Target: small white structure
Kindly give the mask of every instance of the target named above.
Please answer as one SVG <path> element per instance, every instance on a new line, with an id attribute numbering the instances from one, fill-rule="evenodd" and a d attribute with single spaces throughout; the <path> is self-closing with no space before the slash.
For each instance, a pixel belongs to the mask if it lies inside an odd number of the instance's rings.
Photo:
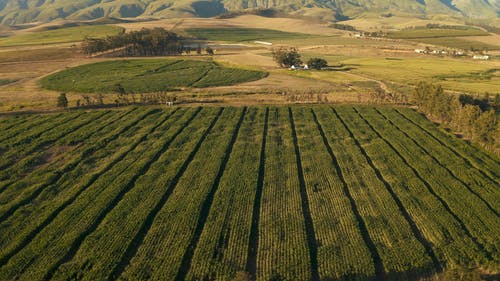
<path id="1" fill-rule="evenodd" d="M 415 49 L 415 52 L 421 54 L 425 54 L 426 52 L 426 50 L 422 49 Z"/>
<path id="2" fill-rule="evenodd" d="M 292 70 L 309 70 L 309 66 L 307 64 L 303 66 L 293 65 L 288 69 Z"/>
<path id="3" fill-rule="evenodd" d="M 270 42 L 260 41 L 254 41 L 255 44 L 259 44 L 264 45 L 271 46 L 274 44 Z"/>
<path id="4" fill-rule="evenodd" d="M 473 58 L 475 60 L 489 60 L 489 56 L 487 55 L 474 55 Z"/>

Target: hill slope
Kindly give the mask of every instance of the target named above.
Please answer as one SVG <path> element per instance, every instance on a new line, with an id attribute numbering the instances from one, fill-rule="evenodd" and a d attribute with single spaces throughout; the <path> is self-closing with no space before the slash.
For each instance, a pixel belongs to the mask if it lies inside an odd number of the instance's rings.
<path id="1" fill-rule="evenodd" d="M 0 22 L 4 24 L 18 24 L 37 21 L 44 22 L 62 18 L 82 20 L 99 18 L 107 16 L 114 17 L 210 17 L 229 11 L 237 11 L 245 9 L 266 8 L 274 8 L 288 12 L 307 15 L 314 15 L 332 19 L 336 17 L 345 16 L 353 17 L 365 12 L 385 13 L 390 12 L 400 12 L 420 15 L 437 14 L 443 14 L 476 18 L 488 18 L 497 17 L 500 13 L 500 3 L 496 0 L 362 0 L 244 0 L 181 0 L 177 1 L 169 0 L 69 0 L 0 0 Z"/>

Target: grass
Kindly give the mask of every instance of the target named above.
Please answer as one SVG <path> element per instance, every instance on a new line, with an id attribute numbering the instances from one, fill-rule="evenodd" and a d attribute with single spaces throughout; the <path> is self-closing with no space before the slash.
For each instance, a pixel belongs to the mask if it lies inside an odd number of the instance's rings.
<path id="1" fill-rule="evenodd" d="M 232 280 L 238 271 L 248 271 L 261 281 L 280 276 L 288 280 L 307 281 L 316 276 L 317 280 L 416 280 L 433 274 L 440 269 L 485 268 L 498 269 L 498 181 L 499 159 L 444 132 L 413 110 L 404 108 L 335 106 L 276 107 L 130 108 L 123 110 L 75 111 L 52 114 L 3 117 L 0 124 L 4 134 L 0 137 L 1 167 L 5 170 L 0 179 L 0 280 L 64 280 L 74 278 L 89 280 L 180 280 L 203 279 Z"/>
<path id="2" fill-rule="evenodd" d="M 206 87 L 231 85 L 260 79 L 266 76 L 265 72 L 224 67 L 210 61 L 160 59 L 140 59 L 136 60 L 123 60 L 102 62 L 75 67 L 46 77 L 41 80 L 41 84 L 45 89 L 71 92 L 94 93 L 109 93 L 116 92 L 117 84 L 121 85 L 127 93 L 143 93 L 165 91 L 177 88 L 195 87 L 200 88 Z"/>
<path id="3" fill-rule="evenodd" d="M 442 28 L 444 29 L 436 28 L 417 28 L 415 29 L 406 29 L 394 32 L 390 32 L 388 35 L 389 38 L 400 39 L 405 39 L 428 38 L 451 37 L 474 36 L 486 36 L 490 34 L 480 29 L 472 28 L 456 29 L 452 29 Z"/>
<path id="4" fill-rule="evenodd" d="M 21 34 L 4 38 L 0 38 L 0 47 L 31 45 L 40 45 L 73 42 L 81 41 L 86 37 L 96 37 L 100 38 L 119 33 L 123 29 L 118 27 L 109 25 L 99 25 L 97 26 L 83 26 L 64 28 L 53 30 Z"/>
<path id="5" fill-rule="evenodd" d="M 16 50 L 12 51 L 6 51 L 0 52 L 0 63 L 11 62 L 39 61 L 43 61 L 58 60 L 66 59 L 74 56 L 78 54 L 77 48 L 39 48 L 35 49 L 25 50 L 21 52 Z"/>
<path id="6" fill-rule="evenodd" d="M 390 60 L 383 58 L 351 58 L 341 62 L 347 66 L 354 68 L 350 72 L 369 76 L 380 80 L 393 81 L 397 83 L 415 85 L 420 81 L 429 81 L 441 83 L 445 89 L 475 93 L 482 93 L 487 92 L 494 93 L 498 92 L 500 80 L 498 76 L 494 76 L 489 80 L 479 79 L 475 79 L 448 81 L 442 81 L 438 78 L 442 75 L 468 75 L 471 73 L 479 73 L 487 71 L 493 67 L 488 64 L 480 64 L 470 61 L 435 58 L 430 59 L 426 58 L 406 58 L 395 60 Z"/>
<path id="7" fill-rule="evenodd" d="M 485 43 L 479 41 L 475 41 L 469 40 L 463 38 L 447 37 L 438 37 L 434 38 L 425 38 L 411 39 L 411 41 L 418 42 L 435 45 L 466 50 L 476 49 L 477 50 L 500 50 L 500 45 L 496 45 Z"/>
<path id="8" fill-rule="evenodd" d="M 218 41 L 239 42 L 261 40 L 279 40 L 300 39 L 304 39 L 314 37 L 318 37 L 317 35 L 313 35 L 301 33 L 294 33 L 275 30 L 256 28 L 191 28 L 186 30 L 187 33 L 194 37 L 207 40 Z"/>

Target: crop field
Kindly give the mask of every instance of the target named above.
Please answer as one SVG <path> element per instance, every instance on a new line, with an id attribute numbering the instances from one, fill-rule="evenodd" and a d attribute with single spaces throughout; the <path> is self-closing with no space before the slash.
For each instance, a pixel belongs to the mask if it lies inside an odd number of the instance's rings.
<path id="1" fill-rule="evenodd" d="M 354 57 L 340 61 L 345 67 L 352 67 L 351 72 L 357 74 L 364 75 L 382 80 L 386 80 L 393 81 L 398 83 L 414 85 L 421 81 L 425 81 L 439 83 L 446 89 L 463 92 L 476 93 L 482 94 L 484 92 L 497 93 L 500 86 L 500 80 L 498 76 L 490 76 L 484 77 L 475 74 L 480 73 L 488 73 L 494 69 L 494 64 L 480 64 L 472 61 L 458 60 L 443 58 L 435 58 L 429 59 L 424 57 L 420 58 L 356 58 Z M 442 80 L 442 76 L 467 77 L 467 79 L 457 79 L 450 81 Z"/>
<path id="2" fill-rule="evenodd" d="M 459 28 L 455 29 L 451 28 L 416 28 L 414 29 L 406 29 L 389 33 L 387 37 L 398 39 L 405 39 L 428 38 L 451 37 L 476 36 L 486 36 L 490 34 L 480 29 L 474 28 Z"/>
<path id="3" fill-rule="evenodd" d="M 259 280 L 404 280 L 459 266 L 479 266 L 499 269 L 499 163 L 497 158 L 443 132 L 411 109 L 337 106 L 262 107 L 132 108 L 122 110 L 78 111 L 50 114 L 1 117 L 0 126 L 0 280 L 232 280 L 237 272 L 247 271 Z"/>
<path id="4" fill-rule="evenodd" d="M 186 87 L 200 88 L 214 86 L 224 86 L 258 80 L 267 76 L 267 72 L 224 67 L 212 61 L 161 59 L 138 59 L 136 60 L 122 60 L 101 62 L 79 66 L 56 73 L 43 78 L 40 82 L 44 88 L 52 90 L 91 93 L 107 93 L 114 92 L 119 83 L 127 93 L 143 93 L 163 91 L 175 88 Z"/>
<path id="5" fill-rule="evenodd" d="M 63 28 L 54 30 L 42 31 L 38 32 L 21 34 L 4 38 L 0 38 L 0 47 L 27 45 L 33 45 L 50 44 L 72 42 L 82 41 L 86 37 L 94 37 L 101 38 L 110 35 L 115 35 L 120 32 L 122 28 L 110 25 L 97 25 L 95 26 L 83 26 Z"/>
<path id="6" fill-rule="evenodd" d="M 467 40 L 466 38 L 446 37 L 440 37 L 436 38 L 427 38 L 411 39 L 411 41 L 419 42 L 429 44 L 447 47 L 452 48 L 456 48 L 466 50 L 471 50 L 471 48 L 478 50 L 500 50 L 500 43 L 496 45 L 486 43 L 478 41 L 472 40 Z"/>
<path id="7" fill-rule="evenodd" d="M 276 30 L 257 28 L 190 28 L 185 31 L 193 37 L 207 40 L 222 41 L 236 42 L 260 40 L 274 40 L 297 39 L 305 39 L 319 36 L 309 34 L 288 32 Z"/>

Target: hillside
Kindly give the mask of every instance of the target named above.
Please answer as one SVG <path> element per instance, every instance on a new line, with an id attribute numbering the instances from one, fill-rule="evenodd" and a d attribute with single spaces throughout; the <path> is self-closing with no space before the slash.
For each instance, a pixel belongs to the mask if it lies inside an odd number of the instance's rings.
<path id="1" fill-rule="evenodd" d="M 143 17 L 212 17 L 230 11 L 261 8 L 272 8 L 292 14 L 318 17 L 328 20 L 358 16 L 364 13 L 409 13 L 423 16 L 441 14 L 460 17 L 479 18 L 489 18 L 498 17 L 500 10 L 498 1 L 484 0 L 345 0 L 256 0 L 252 1 L 242 0 L 182 0 L 178 1 L 166 0 L 81 0 L 77 1 L 69 0 L 0 0 L 0 23 L 9 25 L 36 22 L 46 22 L 58 19 L 86 20 L 107 17 L 124 17 L 128 18 Z"/>

